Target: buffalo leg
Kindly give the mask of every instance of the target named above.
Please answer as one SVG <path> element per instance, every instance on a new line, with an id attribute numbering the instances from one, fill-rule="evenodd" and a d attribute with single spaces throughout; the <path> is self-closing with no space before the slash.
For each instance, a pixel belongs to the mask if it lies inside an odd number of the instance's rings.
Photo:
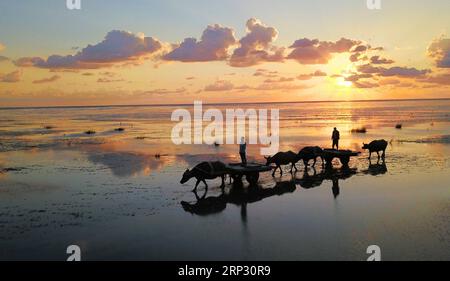
<path id="1" fill-rule="evenodd" d="M 198 178 L 195 186 L 193 190 L 192 191 L 196 192 L 197 190 L 197 188 L 201 180 L 199 179 Z"/>
<path id="2" fill-rule="evenodd" d="M 382 157 L 382 159 L 385 159 L 385 150 L 383 150 Z"/>
<path id="3" fill-rule="evenodd" d="M 205 199 L 208 191 L 208 189 L 206 188 L 202 197 L 201 198 L 201 199 Z"/>
<path id="4" fill-rule="evenodd" d="M 372 152 L 370 150 L 369 153 L 369 157 L 368 158 L 370 162 Z"/>
<path id="5" fill-rule="evenodd" d="M 311 166 L 315 167 L 316 162 L 316 158 L 314 158 L 313 165 Z"/>
<path id="6" fill-rule="evenodd" d="M 197 201 L 198 201 L 200 200 L 200 196 L 199 198 L 198 194 L 196 190 L 194 191 L 193 192 L 195 196 Z"/>
<path id="7" fill-rule="evenodd" d="M 380 155 L 378 150 L 376 153 L 377 153 L 378 159 L 380 159 Z"/>
<path id="8" fill-rule="evenodd" d="M 344 156 L 340 158 L 341 164 L 342 162 L 343 167 L 347 168 L 349 163 L 350 157 L 348 156 Z"/>
<path id="9" fill-rule="evenodd" d="M 206 188 L 208 188 L 208 186 L 205 179 L 202 179 L 203 182 Z"/>
<path id="10" fill-rule="evenodd" d="M 225 184 L 225 175 L 222 175 L 221 178 L 222 179 L 221 188 L 224 188 Z"/>

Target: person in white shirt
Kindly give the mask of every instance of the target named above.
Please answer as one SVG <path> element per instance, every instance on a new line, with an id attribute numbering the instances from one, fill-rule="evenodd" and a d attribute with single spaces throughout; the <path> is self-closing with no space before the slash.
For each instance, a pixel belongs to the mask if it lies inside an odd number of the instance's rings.
<path id="1" fill-rule="evenodd" d="M 239 152 L 241 159 L 242 165 L 244 165 L 244 167 L 247 163 L 246 154 L 246 142 L 244 137 L 242 137 L 241 140 L 239 147 Z"/>

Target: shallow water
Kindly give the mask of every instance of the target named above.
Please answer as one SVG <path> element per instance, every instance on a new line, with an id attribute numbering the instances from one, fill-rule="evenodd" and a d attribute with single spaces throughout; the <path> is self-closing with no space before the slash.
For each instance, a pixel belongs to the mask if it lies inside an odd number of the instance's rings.
<path id="1" fill-rule="evenodd" d="M 207 259 L 258 260 L 365 260 L 367 245 L 380 245 L 383 259 L 408 260 L 448 260 L 450 256 L 450 208 L 449 169 L 450 101 L 405 101 L 398 102 L 299 103 L 295 104 L 247 105 L 241 107 L 280 108 L 280 150 L 297 150 L 306 145 L 328 146 L 332 127 L 337 126 L 341 132 L 341 147 L 361 151 L 362 142 L 382 138 L 389 141 L 385 164 L 373 158 L 370 165 L 364 152 L 350 162 L 350 169 L 345 170 L 336 162 L 332 170 L 323 170 L 318 162 L 315 170 L 310 167 L 305 175 L 303 164 L 298 164 L 299 172 L 292 176 L 285 167 L 283 176 L 271 177 L 270 173 L 261 174 L 259 188 L 237 190 L 228 185 L 221 196 L 220 180 L 209 181 L 210 187 L 204 199 L 198 202 L 192 192 L 193 180 L 183 185 L 179 183 L 183 171 L 201 161 L 219 159 L 225 162 L 237 161 L 236 145 L 210 146 L 206 145 L 174 146 L 170 140 L 172 107 L 121 107 L 0 110 L 0 178 L 0 259 L 49 259 L 64 260 L 66 247 L 73 244 L 81 246 L 83 260 L 203 260 Z M 249 146 L 251 160 L 263 162 L 257 146 Z M 365 126 L 367 134 L 353 134 L 349 130 Z M 96 130 L 96 135 L 85 135 L 85 130 Z M 197 196 L 202 197 L 205 191 L 201 185 Z M 401 131 L 393 127 L 398 123 L 403 123 Z M 113 130 L 119 127 L 126 128 L 122 133 Z"/>

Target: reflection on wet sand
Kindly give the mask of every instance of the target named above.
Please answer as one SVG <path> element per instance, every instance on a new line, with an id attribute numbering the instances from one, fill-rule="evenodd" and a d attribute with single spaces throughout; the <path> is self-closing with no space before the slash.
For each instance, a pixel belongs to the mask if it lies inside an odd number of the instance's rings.
<path id="1" fill-rule="evenodd" d="M 226 163 L 236 161 L 236 156 L 228 153 L 222 153 L 214 155 L 208 154 L 196 154 L 156 155 L 146 153 L 119 151 L 115 151 L 103 149 L 99 150 L 93 149 L 84 150 L 88 155 L 88 159 L 91 163 L 104 165 L 110 169 L 115 176 L 122 177 L 130 177 L 141 173 L 147 175 L 155 171 L 159 171 L 167 167 L 171 166 L 175 163 L 182 164 L 189 167 L 204 161 L 211 161 L 224 160 Z M 254 159 L 250 157 L 249 159 Z"/>
<path id="2" fill-rule="evenodd" d="M 252 186 L 248 188 L 243 188 L 236 186 L 231 187 L 228 193 L 224 191 L 218 196 L 206 196 L 208 191 L 206 189 L 202 197 L 199 197 L 197 191 L 193 191 L 196 199 L 196 203 L 191 203 L 184 201 L 180 202 L 184 210 L 193 214 L 200 215 L 207 215 L 217 213 L 225 210 L 227 204 L 233 204 L 241 207 L 241 214 L 245 214 L 246 204 L 257 202 L 269 197 L 277 195 L 280 196 L 286 193 L 291 193 L 295 191 L 296 187 L 294 181 L 282 181 L 284 182 L 279 182 L 272 188 L 263 188 L 259 186 Z"/>
<path id="3" fill-rule="evenodd" d="M 142 172 L 146 175 L 153 171 L 156 171 L 161 169 L 165 166 L 170 164 L 171 161 L 166 157 L 163 158 L 152 155 L 141 154 L 125 152 L 107 152 L 103 153 L 93 153 L 89 154 L 88 159 L 91 162 L 95 164 L 101 164 L 107 166 L 112 172 L 115 176 L 122 177 L 129 177 L 138 174 Z"/>
<path id="4" fill-rule="evenodd" d="M 302 179 L 295 179 L 296 184 L 298 184 L 305 189 L 315 188 L 322 185 L 324 180 L 332 180 L 332 191 L 335 198 L 340 194 L 339 180 L 343 180 L 347 179 L 351 177 L 357 173 L 357 168 L 344 167 L 339 169 L 332 168 L 328 168 L 322 169 L 318 174 L 315 168 L 312 168 L 314 174 L 310 175 L 308 171 L 309 170 L 305 170 Z"/>
<path id="5" fill-rule="evenodd" d="M 217 196 L 211 196 L 207 197 L 208 190 L 205 190 L 201 198 L 196 191 L 193 191 L 196 201 L 193 203 L 185 201 L 181 201 L 181 205 L 186 212 L 202 216 L 219 213 L 226 209 L 227 204 L 233 204 L 241 207 L 241 215 L 244 222 L 246 222 L 247 204 L 254 203 L 273 196 L 280 196 L 289 193 L 293 193 L 296 189 L 298 185 L 305 189 L 321 186 L 326 179 L 332 181 L 332 192 L 335 199 L 340 193 L 339 181 L 347 179 L 358 173 L 356 168 L 347 168 L 333 169 L 335 168 L 322 169 L 319 173 L 313 168 L 313 175 L 309 174 L 308 170 L 305 170 L 302 178 L 297 179 L 294 174 L 290 180 L 276 182 L 275 186 L 270 188 L 264 188 L 258 185 L 254 186 L 243 187 L 241 182 L 237 182 L 231 186 L 228 192 L 222 190 L 221 194 Z"/>
<path id="6" fill-rule="evenodd" d="M 402 103 L 321 103 L 311 107 L 300 104 L 280 105 L 280 151 L 287 151 L 310 145 L 329 146 L 330 127 L 338 127 L 341 132 L 341 147 L 359 151 L 362 143 L 375 138 L 383 138 L 389 141 L 387 163 L 368 162 L 366 152 L 351 160 L 348 165 L 354 169 L 302 170 L 292 177 L 289 173 L 274 180 L 269 173 L 261 175 L 259 186 L 249 187 L 245 181 L 242 187 L 227 185 L 223 194 L 218 188 L 219 180 L 214 181 L 207 194 L 189 192 L 193 184 L 179 186 L 180 176 L 184 170 L 204 161 L 222 161 L 226 163 L 239 161 L 237 145 L 191 145 L 175 146 L 171 141 L 170 107 L 52 110 L 0 111 L 0 119 L 7 123 L 0 133 L 0 228 L 0 259 L 60 259 L 59 251 L 67 245 L 67 238 L 84 238 L 91 247 L 85 258 L 93 259 L 120 259 L 126 255 L 128 259 L 196 259 L 291 260 L 332 258 L 341 259 L 360 259 L 365 252 L 359 246 L 376 242 L 396 250 L 386 253 L 386 259 L 444 259 L 448 258 L 449 203 L 448 176 L 450 148 L 449 102 L 420 102 Z M 263 162 L 259 147 L 251 145 L 248 149 L 248 162 Z M 350 129 L 357 126 L 368 126 L 367 134 L 351 134 Z M 210 238 L 207 243 L 192 243 L 200 233 Z M 334 255 L 328 251 L 335 247 L 349 252 Z M 119 133 L 113 130 L 126 123 L 132 124 Z M 404 124 L 401 130 L 395 129 L 392 121 Z M 85 130 L 96 130 L 96 134 L 84 135 Z M 44 132 L 43 124 L 55 127 Z M 409 112 L 419 112 L 408 120 Z M 429 118 L 434 118 L 434 126 L 430 127 Z M 112 242 L 116 246 L 105 254 Z"/>
<path id="7" fill-rule="evenodd" d="M 363 173 L 368 174 L 375 176 L 385 174 L 387 171 L 387 167 L 384 159 L 381 160 L 381 162 L 379 158 L 378 160 L 374 165 L 370 160 L 369 163 L 368 169 L 363 171 Z"/>

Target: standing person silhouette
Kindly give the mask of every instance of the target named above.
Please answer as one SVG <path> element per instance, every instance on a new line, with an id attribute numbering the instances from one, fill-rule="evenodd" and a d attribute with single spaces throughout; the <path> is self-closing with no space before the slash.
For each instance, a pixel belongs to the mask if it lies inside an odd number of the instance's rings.
<path id="1" fill-rule="evenodd" d="M 244 167 L 247 163 L 246 154 L 246 142 L 244 137 L 242 137 L 240 143 L 239 149 L 239 153 L 241 158 L 242 165 L 244 165 Z"/>
<path id="2" fill-rule="evenodd" d="M 334 129 L 332 133 L 332 149 L 333 147 L 333 150 L 336 145 L 336 150 L 340 149 L 339 148 L 339 144 L 340 134 L 336 127 L 334 127 Z"/>

